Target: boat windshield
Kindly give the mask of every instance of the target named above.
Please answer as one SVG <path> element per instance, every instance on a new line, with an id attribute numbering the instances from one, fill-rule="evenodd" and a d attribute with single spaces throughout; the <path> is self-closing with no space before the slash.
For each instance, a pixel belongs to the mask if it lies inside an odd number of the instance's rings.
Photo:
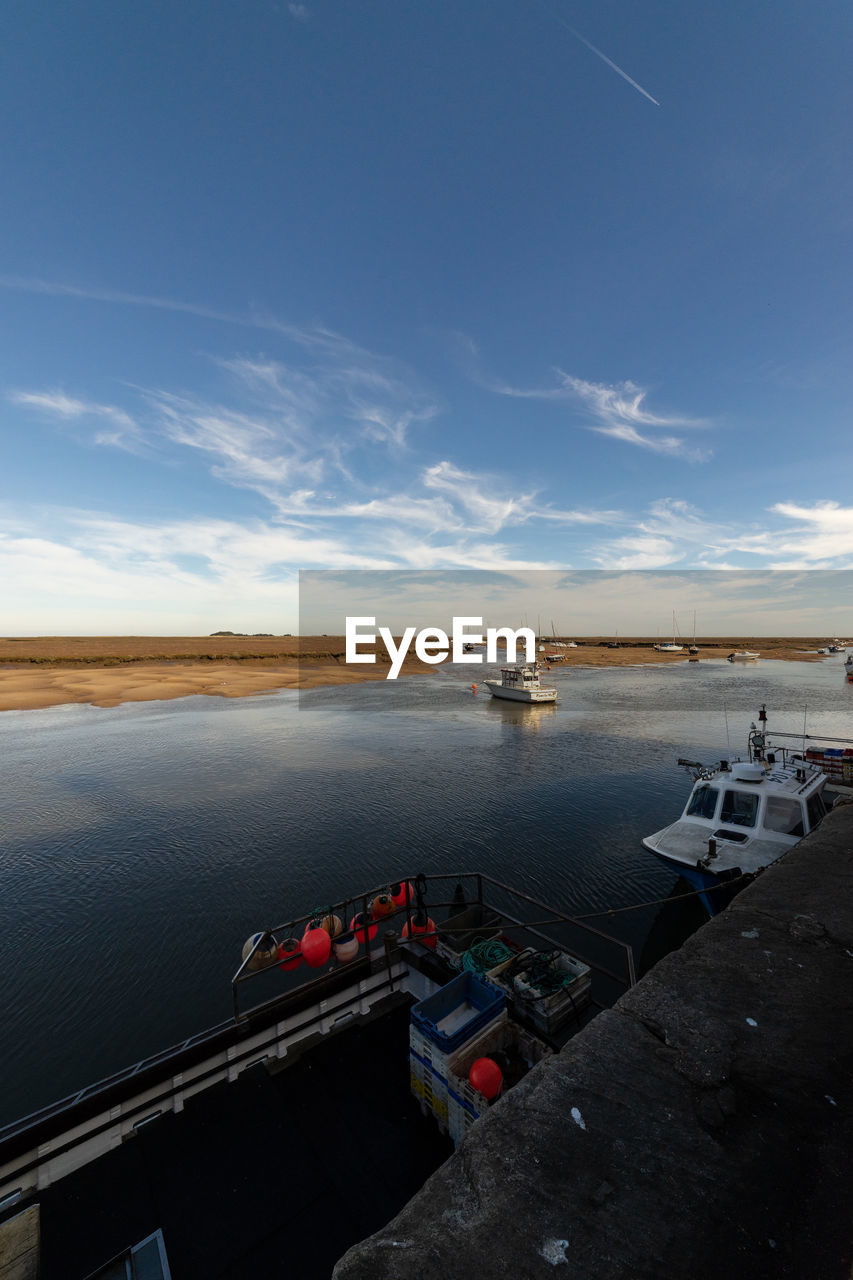
<path id="1" fill-rule="evenodd" d="M 784 797 L 772 795 L 768 796 L 764 820 L 765 830 L 801 838 L 804 834 L 804 827 L 802 807 L 799 801 Z"/>
<path id="2" fill-rule="evenodd" d="M 713 819 L 716 808 L 719 793 L 717 788 L 706 785 L 702 785 L 694 790 L 687 807 L 686 816 L 708 819 Z"/>
<path id="3" fill-rule="evenodd" d="M 814 794 L 807 799 L 808 818 L 810 830 L 814 830 L 825 815 L 827 811 L 821 794 Z"/>
<path id="4" fill-rule="evenodd" d="M 721 822 L 737 826 L 754 827 L 756 823 L 759 804 L 759 797 L 756 793 L 726 790 L 724 794 L 721 816 Z"/>

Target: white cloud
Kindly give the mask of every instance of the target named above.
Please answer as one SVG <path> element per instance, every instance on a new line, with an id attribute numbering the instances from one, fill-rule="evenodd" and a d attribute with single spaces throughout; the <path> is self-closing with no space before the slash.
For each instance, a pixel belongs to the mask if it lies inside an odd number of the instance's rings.
<path id="1" fill-rule="evenodd" d="M 588 429 L 602 435 L 642 448 L 694 462 L 703 462 L 711 456 L 710 451 L 689 445 L 679 436 L 647 434 L 642 432 L 676 428 L 700 428 L 708 425 L 705 420 L 673 414 L 667 415 L 652 412 L 644 406 L 648 391 L 630 381 L 609 385 L 592 382 L 572 376 L 558 369 L 559 386 L 553 388 L 525 390 L 491 382 L 490 389 L 500 394 L 513 397 L 559 401 L 579 402 L 596 421 Z"/>
<path id="2" fill-rule="evenodd" d="M 94 443 L 111 445 L 135 450 L 140 442 L 137 424 L 129 414 L 115 406 L 71 398 L 61 391 L 13 392 L 8 397 L 11 403 L 43 412 L 69 421 L 88 418 L 105 419 L 114 426 L 112 430 L 96 432 L 93 438 Z"/>
<path id="3" fill-rule="evenodd" d="M 288 3 L 288 10 L 293 17 L 299 21 L 308 21 L 309 12 L 305 4 L 299 3 Z"/>

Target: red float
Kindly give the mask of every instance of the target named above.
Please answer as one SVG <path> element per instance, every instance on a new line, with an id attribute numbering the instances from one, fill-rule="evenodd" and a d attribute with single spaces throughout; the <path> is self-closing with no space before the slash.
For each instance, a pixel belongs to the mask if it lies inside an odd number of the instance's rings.
<path id="1" fill-rule="evenodd" d="M 419 924 L 417 915 L 411 922 L 411 931 L 408 922 L 403 927 L 401 936 L 405 939 L 410 937 L 433 950 L 436 945 L 435 922 L 428 916 L 423 924 Z"/>
<path id="2" fill-rule="evenodd" d="M 331 939 L 329 933 L 317 923 L 312 922 L 307 928 L 303 936 L 301 946 L 302 954 L 306 964 L 312 967 L 320 967 L 328 960 L 331 952 Z"/>
<path id="3" fill-rule="evenodd" d="M 366 933 L 368 938 L 371 942 L 376 936 L 378 929 L 377 923 L 373 922 L 369 914 L 367 921 L 367 927 L 365 930 L 365 922 L 364 913 L 358 913 L 353 918 L 350 924 L 350 927 L 359 943 L 364 943 Z"/>
<path id="4" fill-rule="evenodd" d="M 396 907 L 403 907 L 408 903 L 414 902 L 414 889 L 411 882 L 402 882 L 391 885 L 391 897 Z"/>
<path id="5" fill-rule="evenodd" d="M 294 970 L 302 964 L 302 954 L 299 939 L 289 938 L 279 944 L 278 951 L 279 967 L 283 970 Z"/>
<path id="6" fill-rule="evenodd" d="M 469 1070 L 469 1081 L 473 1088 L 490 1101 L 501 1094 L 503 1086 L 503 1077 L 500 1069 L 495 1061 L 487 1057 L 476 1059 Z"/>

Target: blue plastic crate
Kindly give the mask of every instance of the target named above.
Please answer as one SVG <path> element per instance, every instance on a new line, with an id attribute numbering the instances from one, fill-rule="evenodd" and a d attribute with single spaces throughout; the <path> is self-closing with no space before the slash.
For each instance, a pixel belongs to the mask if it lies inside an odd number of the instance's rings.
<path id="1" fill-rule="evenodd" d="M 502 1011 L 506 1002 L 505 994 L 472 972 L 464 971 L 441 989 L 412 1008 L 410 1018 L 412 1024 L 444 1053 L 449 1053 L 460 1047 L 480 1031 Z"/>

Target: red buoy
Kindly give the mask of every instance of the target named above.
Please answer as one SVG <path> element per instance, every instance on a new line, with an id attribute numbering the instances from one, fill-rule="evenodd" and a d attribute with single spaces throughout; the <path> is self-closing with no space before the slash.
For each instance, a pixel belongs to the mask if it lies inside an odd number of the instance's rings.
<path id="1" fill-rule="evenodd" d="M 414 888 L 410 882 L 404 882 L 391 885 L 391 893 L 392 899 L 396 907 L 403 907 L 408 903 L 412 903 L 414 899 Z"/>
<path id="2" fill-rule="evenodd" d="M 302 954 L 299 939 L 289 938 L 279 944 L 278 951 L 279 967 L 283 970 L 294 970 L 302 964 Z"/>
<path id="3" fill-rule="evenodd" d="M 331 938 L 328 932 L 318 924 L 311 923 L 307 928 L 303 936 L 301 946 L 302 954 L 306 964 L 312 967 L 320 967 L 328 960 L 331 952 Z"/>
<path id="4" fill-rule="evenodd" d="M 419 941 L 429 948 L 434 949 L 436 945 L 435 924 L 431 918 L 427 917 L 424 924 L 418 924 L 418 919 L 416 915 L 411 922 L 411 931 L 408 922 L 404 925 L 401 935 L 404 938 L 411 938 Z"/>
<path id="5" fill-rule="evenodd" d="M 350 924 L 350 927 L 359 943 L 364 943 L 366 933 L 368 938 L 371 942 L 376 936 L 378 929 L 377 923 L 373 922 L 369 914 L 366 922 L 365 922 L 364 913 L 358 913 L 353 918 Z M 365 923 L 368 924 L 365 930 Z"/>
<path id="6" fill-rule="evenodd" d="M 500 1095 L 503 1085 L 503 1078 L 501 1070 L 493 1059 L 486 1057 L 480 1057 L 472 1065 L 469 1072 L 469 1081 L 473 1088 L 487 1099 L 492 1100 Z"/>

